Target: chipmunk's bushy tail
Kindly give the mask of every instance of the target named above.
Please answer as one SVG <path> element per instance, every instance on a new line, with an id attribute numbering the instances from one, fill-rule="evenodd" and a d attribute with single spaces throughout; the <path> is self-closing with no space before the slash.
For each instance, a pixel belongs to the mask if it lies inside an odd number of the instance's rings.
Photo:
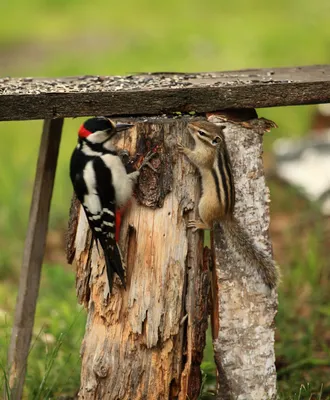
<path id="1" fill-rule="evenodd" d="M 265 283 L 271 288 L 276 287 L 279 281 L 280 275 L 279 270 L 273 259 L 266 254 L 254 244 L 252 240 L 234 217 L 233 218 L 222 221 L 221 226 L 222 226 L 226 237 L 228 237 L 231 242 L 241 256 L 246 257 L 248 261 L 256 266 Z"/>

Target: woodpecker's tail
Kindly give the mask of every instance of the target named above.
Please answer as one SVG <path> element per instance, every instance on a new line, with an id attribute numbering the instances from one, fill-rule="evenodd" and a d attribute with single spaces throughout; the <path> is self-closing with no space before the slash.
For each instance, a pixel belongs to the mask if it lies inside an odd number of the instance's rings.
<path id="1" fill-rule="evenodd" d="M 236 219 L 232 218 L 231 220 L 226 220 L 220 225 L 223 227 L 225 235 L 231 242 L 239 253 L 251 263 L 255 265 L 264 281 L 270 288 L 276 287 L 280 276 L 278 267 L 271 257 L 270 257 L 255 245 L 249 236 Z"/>
<path id="2" fill-rule="evenodd" d="M 121 281 L 124 288 L 126 289 L 125 276 L 125 271 L 123 265 L 124 265 L 120 250 L 117 242 L 111 249 L 107 246 L 107 250 L 102 246 L 104 250 L 104 255 L 105 259 L 107 276 L 109 285 L 109 290 L 111 294 L 112 291 L 114 273 L 117 273 Z"/>

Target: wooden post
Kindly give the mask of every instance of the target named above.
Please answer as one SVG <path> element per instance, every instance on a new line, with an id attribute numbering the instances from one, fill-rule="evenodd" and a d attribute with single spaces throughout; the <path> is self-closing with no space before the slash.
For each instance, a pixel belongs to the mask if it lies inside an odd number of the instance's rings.
<path id="1" fill-rule="evenodd" d="M 18 294 L 10 347 L 8 357 L 10 372 L 9 382 L 11 390 L 11 399 L 18 400 L 22 399 L 24 381 L 27 364 L 27 360 L 32 334 L 37 299 L 48 224 L 48 219 L 53 188 L 59 148 L 63 123 L 63 119 L 58 119 L 54 120 L 45 120 L 44 123 L 37 166 L 27 234 L 20 277 Z"/>
<path id="2" fill-rule="evenodd" d="M 154 118 L 148 122 L 138 123 L 118 144 L 133 153 L 144 154 L 151 149 L 157 149 L 158 155 L 151 161 L 158 173 L 146 168 L 142 170 L 136 191 L 136 195 L 123 221 L 120 244 L 127 266 L 126 270 L 127 288 L 125 292 L 117 278 L 114 284 L 113 293 L 109 296 L 103 257 L 95 247 L 90 252 L 90 235 L 84 212 L 80 211 L 75 242 L 75 256 L 77 267 L 77 292 L 79 300 L 88 307 L 88 317 L 84 340 L 81 348 L 82 360 L 80 399 L 135 399 L 159 400 L 164 399 L 198 399 L 201 383 L 200 365 L 204 348 L 207 323 L 208 271 L 203 265 L 203 234 L 193 234 L 187 231 L 187 220 L 195 216 L 194 209 L 199 196 L 199 186 L 195 169 L 178 153 L 176 144 L 181 136 L 186 144 L 190 139 L 186 131 L 186 121 Z"/>
<path id="3" fill-rule="evenodd" d="M 252 400 L 276 400 L 276 378 L 274 344 L 274 319 L 277 309 L 277 294 L 275 289 L 271 290 L 265 286 L 255 267 L 246 263 L 244 257 L 239 256 L 224 236 L 221 227 L 214 231 L 213 240 L 214 267 L 213 272 L 213 334 L 215 358 L 218 372 L 218 399 L 225 400 L 237 399 Z M 271 246 L 269 236 L 269 189 L 266 187 L 262 161 L 262 134 L 275 125 L 269 121 L 253 117 L 253 111 L 245 110 L 234 117 L 228 116 L 233 121 L 225 123 L 228 128 L 226 139 L 229 153 L 232 161 L 237 198 L 235 210 L 235 214 L 242 226 L 263 249 L 271 255 Z M 209 117 L 210 121 L 223 123 L 223 119 L 213 115 Z"/>

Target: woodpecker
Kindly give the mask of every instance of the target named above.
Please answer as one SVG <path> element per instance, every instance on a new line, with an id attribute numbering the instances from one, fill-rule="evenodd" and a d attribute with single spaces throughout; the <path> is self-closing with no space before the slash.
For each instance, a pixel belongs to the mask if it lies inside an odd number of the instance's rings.
<path id="1" fill-rule="evenodd" d="M 120 156 L 110 141 L 117 133 L 130 128 L 134 125 L 121 123 L 116 124 L 107 117 L 96 117 L 86 120 L 80 128 L 78 134 L 78 143 L 71 156 L 70 169 L 70 176 L 75 193 L 84 210 L 95 241 L 100 245 L 104 253 L 110 294 L 112 290 L 114 273 L 118 274 L 125 289 L 126 287 L 123 263 L 118 243 L 120 224 L 120 211 L 129 201 L 132 196 L 134 185 L 139 175 L 139 171 L 128 173 Z M 149 163 L 146 158 L 146 163 L 142 164 L 140 168 Z"/>

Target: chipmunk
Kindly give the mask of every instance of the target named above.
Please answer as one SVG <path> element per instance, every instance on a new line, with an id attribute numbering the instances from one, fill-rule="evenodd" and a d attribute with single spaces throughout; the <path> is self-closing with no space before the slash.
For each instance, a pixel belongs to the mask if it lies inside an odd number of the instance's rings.
<path id="1" fill-rule="evenodd" d="M 226 144 L 223 132 L 224 126 L 219 126 L 206 121 L 197 121 L 188 124 L 188 130 L 195 142 L 195 148 L 191 150 L 178 143 L 179 152 L 185 155 L 189 160 L 193 164 L 197 167 L 201 175 L 202 189 L 202 195 L 199 202 L 198 208 L 201 221 L 191 220 L 188 223 L 188 228 L 192 228 L 194 233 L 199 229 L 213 229 L 213 223 L 219 221 L 223 228 L 225 234 L 230 240 L 238 252 L 256 266 L 265 283 L 271 288 L 276 287 L 279 277 L 279 273 L 273 260 L 262 251 L 256 247 L 252 240 L 242 228 L 233 214 L 235 202 L 235 190 L 231 163 Z"/>

